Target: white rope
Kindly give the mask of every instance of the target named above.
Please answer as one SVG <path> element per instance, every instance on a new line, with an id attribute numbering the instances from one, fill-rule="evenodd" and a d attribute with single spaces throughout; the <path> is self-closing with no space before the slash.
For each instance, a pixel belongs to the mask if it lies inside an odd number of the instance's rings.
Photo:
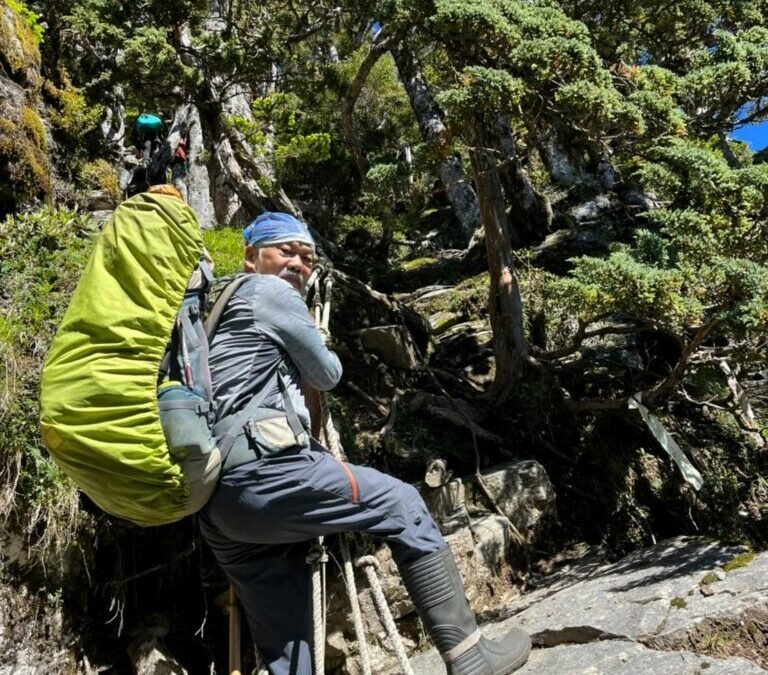
<path id="1" fill-rule="evenodd" d="M 313 646 L 314 674 L 319 675 L 324 675 L 325 647 L 325 609 L 324 605 L 325 591 L 325 563 L 329 560 L 323 544 L 323 538 L 320 536 L 312 548 L 307 558 L 307 563 L 312 565 L 313 632 Z"/>
<path id="2" fill-rule="evenodd" d="M 404 675 L 414 675 L 393 618 L 376 573 L 378 562 L 373 556 L 364 556 L 357 561 L 358 566 L 363 566 L 371 588 L 377 609 L 394 648 L 395 653 Z M 327 557 L 320 537 L 317 546 L 321 547 L 322 553 L 313 564 L 313 618 L 315 671 L 316 675 L 324 675 L 325 629 L 325 615 L 323 601 L 325 594 L 325 565 Z M 347 537 L 341 536 L 340 543 L 343 560 L 344 579 L 349 598 L 363 675 L 371 675 L 370 657 L 359 602 Z M 324 299 L 320 297 L 320 275 L 312 278 L 314 295 L 313 301 L 314 319 L 319 330 L 327 336 L 330 316 L 330 302 L 333 283 L 332 273 L 327 273 L 324 286 Z M 344 452 L 324 395 L 319 395 L 322 425 L 323 441 L 333 457 L 340 462 L 344 461 Z M 322 573 L 322 589 L 320 577 Z"/>
<path id="3" fill-rule="evenodd" d="M 358 648 L 363 675 L 371 675 L 371 670 L 370 657 L 367 642 L 365 638 L 365 631 L 354 576 L 354 570 L 351 559 L 348 542 L 346 536 L 339 537 L 343 560 L 343 566 L 345 582 L 350 603 L 355 634 L 358 642 Z"/>
<path id="4" fill-rule="evenodd" d="M 379 561 L 373 556 L 363 556 L 358 559 L 356 564 L 363 568 L 372 592 L 375 604 L 393 647 L 399 664 L 404 675 L 414 675 L 411 667 L 401 638 L 399 634 L 392 615 L 381 587 L 377 574 L 379 567 Z"/>
<path id="5" fill-rule="evenodd" d="M 324 602 L 325 596 L 325 565 L 328 558 L 323 543 L 323 537 L 319 537 L 312 548 L 306 561 L 312 565 L 313 640 L 313 648 L 314 670 L 315 675 L 324 675 L 325 649 L 326 635 L 325 631 L 326 621 Z M 316 269 L 310 280 L 314 294 L 313 305 L 315 325 L 319 327 L 322 323 L 320 293 L 320 275 Z M 321 415 L 324 401 L 321 397 Z"/>
<path id="6" fill-rule="evenodd" d="M 331 295 L 333 284 L 333 277 L 331 272 L 326 276 L 324 292 L 324 300 L 322 320 L 319 325 L 321 329 L 327 332 L 329 329 L 330 311 Z"/>

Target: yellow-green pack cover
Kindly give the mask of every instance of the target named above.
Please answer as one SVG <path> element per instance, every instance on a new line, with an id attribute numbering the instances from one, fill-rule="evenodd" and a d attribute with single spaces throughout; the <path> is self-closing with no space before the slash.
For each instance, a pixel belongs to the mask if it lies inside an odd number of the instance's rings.
<path id="1" fill-rule="evenodd" d="M 141 193 L 120 204 L 99 237 L 46 358 L 41 381 L 41 426 L 44 443 L 61 469 L 103 510 L 142 525 L 170 523 L 183 517 L 190 489 L 178 464 L 172 462 L 161 427 L 156 392 L 158 371 L 189 279 L 200 258 L 203 240 L 194 212 L 184 203 L 170 196 Z"/>

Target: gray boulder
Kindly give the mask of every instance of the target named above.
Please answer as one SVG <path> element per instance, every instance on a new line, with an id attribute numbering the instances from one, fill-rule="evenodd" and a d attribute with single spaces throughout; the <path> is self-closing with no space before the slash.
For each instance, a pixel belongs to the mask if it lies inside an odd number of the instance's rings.
<path id="1" fill-rule="evenodd" d="M 414 370 L 420 367 L 420 362 L 415 345 L 408 329 L 403 325 L 389 325 L 362 329 L 359 333 L 360 342 L 365 350 L 373 353 L 381 359 L 386 365 L 397 369 Z"/>

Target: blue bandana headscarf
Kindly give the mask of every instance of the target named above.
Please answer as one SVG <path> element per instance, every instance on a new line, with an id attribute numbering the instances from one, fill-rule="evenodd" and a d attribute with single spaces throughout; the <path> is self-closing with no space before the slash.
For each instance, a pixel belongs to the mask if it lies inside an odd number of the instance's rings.
<path id="1" fill-rule="evenodd" d="M 315 242 L 306 226 L 290 214 L 278 212 L 265 212 L 252 221 L 242 232 L 244 238 L 247 245 L 258 247 L 272 246 L 288 242 L 298 242 L 309 245 L 315 251 Z"/>

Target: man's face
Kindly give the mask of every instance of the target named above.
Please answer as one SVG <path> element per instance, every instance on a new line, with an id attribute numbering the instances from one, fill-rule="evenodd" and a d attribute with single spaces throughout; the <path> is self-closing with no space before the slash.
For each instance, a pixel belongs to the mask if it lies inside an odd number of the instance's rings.
<path id="1" fill-rule="evenodd" d="M 305 244 L 297 242 L 291 242 L 260 248 L 246 247 L 246 270 L 249 262 L 253 263 L 253 271 L 263 274 L 273 274 L 286 281 L 303 294 L 313 266 L 314 256 L 312 248 Z"/>

